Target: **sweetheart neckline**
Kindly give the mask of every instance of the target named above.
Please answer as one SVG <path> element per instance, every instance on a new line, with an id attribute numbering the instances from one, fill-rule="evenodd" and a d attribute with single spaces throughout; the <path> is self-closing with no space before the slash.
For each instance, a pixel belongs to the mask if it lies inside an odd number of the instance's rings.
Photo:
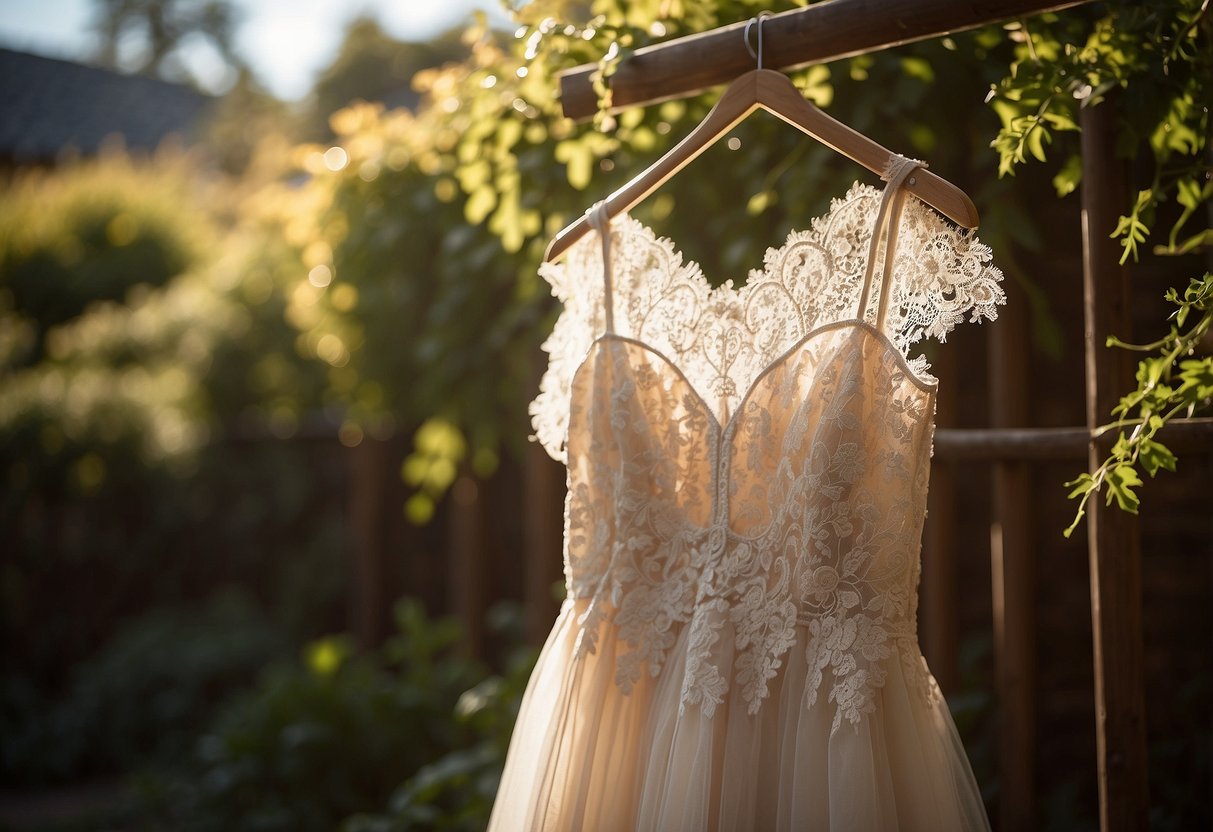
<path id="1" fill-rule="evenodd" d="M 887 356 L 891 354 L 910 382 L 929 398 L 935 395 L 938 389 L 938 379 L 923 379 L 911 368 L 905 356 L 891 339 L 869 322 L 858 318 L 848 318 L 819 326 L 802 336 L 759 371 L 751 380 L 730 414 L 723 422 L 682 368 L 662 351 L 640 339 L 613 332 L 605 332 L 594 339 L 579 360 L 570 377 L 574 385 L 582 369 L 588 365 L 590 356 L 599 343 L 610 340 L 633 344 L 662 360 L 680 378 L 711 421 L 718 440 L 723 444 L 727 433 L 730 440 L 738 417 L 762 380 L 817 336 L 826 332 L 844 328 L 867 332 L 875 337 Z M 571 413 L 572 401 L 570 396 L 569 407 Z M 566 419 L 566 445 L 568 426 Z"/>

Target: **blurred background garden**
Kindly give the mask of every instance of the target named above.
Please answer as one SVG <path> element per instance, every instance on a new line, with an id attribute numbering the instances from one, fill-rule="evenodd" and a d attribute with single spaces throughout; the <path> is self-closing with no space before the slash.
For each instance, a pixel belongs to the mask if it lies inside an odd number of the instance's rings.
<path id="1" fill-rule="evenodd" d="M 22 10 L 0 26 L 0 432 L 0 830 L 475 830 L 485 826 L 521 691 L 560 602 L 563 470 L 530 441 L 529 415 L 557 307 L 536 267 L 552 234 L 687 133 L 708 112 L 714 93 L 575 123 L 560 115 L 557 71 L 604 58 L 605 74 L 638 47 L 805 2 L 569 0 L 264 4 L 238 0 L 81 0 Z M 1011 297 L 1003 319 L 927 349 L 941 384 L 940 428 L 1000 424 L 987 379 L 1002 366 L 990 330 L 1010 326 L 1030 374 L 1016 427 L 1083 425 L 1083 346 L 1077 109 L 1118 94 L 1120 143 L 1138 196 L 1123 205 L 1125 256 L 1133 265 L 1133 336 L 1144 343 L 1166 334 L 1170 288 L 1182 292 L 1210 268 L 1210 25 L 1206 2 L 1171 0 L 1161 4 L 1101 3 L 794 71 L 796 85 L 835 116 L 901 153 L 919 157 L 973 196 Z M 1141 486 L 1152 821 L 1157 830 L 1209 828 L 1213 782 L 1213 453 L 1204 449 Z M 1084 532 L 1062 538 L 1076 508 L 1061 485 L 1086 468 L 1082 457 L 1033 465 L 1031 547 L 1035 554 L 1034 727 L 1028 744 L 1039 829 L 1097 829 L 1090 608 Z M 773 119 L 755 116 L 638 209 L 714 275 L 740 275 L 866 172 Z M 995 818 L 1002 788 L 993 675 L 989 465 L 936 459 L 951 475 L 933 496 L 923 569 L 944 536 L 959 553 L 943 649 L 928 650 Z M 79 31 L 56 51 L 35 27 L 71 28 Z M 923 627 L 941 627 L 924 602 Z M 1211 365 L 1207 338 L 1194 357 Z"/>

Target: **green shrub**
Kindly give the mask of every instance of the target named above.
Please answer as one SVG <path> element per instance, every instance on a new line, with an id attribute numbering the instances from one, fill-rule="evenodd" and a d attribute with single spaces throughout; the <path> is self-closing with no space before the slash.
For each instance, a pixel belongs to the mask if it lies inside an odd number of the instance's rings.
<path id="1" fill-rule="evenodd" d="M 404 600 L 396 608 L 397 633 L 373 654 L 353 655 L 345 638 L 333 637 L 310 644 L 301 662 L 280 664 L 268 670 L 259 685 L 228 707 L 199 741 L 193 765 L 176 779 L 145 777 L 141 783 L 154 813 L 166 827 L 190 830 L 331 830 L 353 815 L 350 829 L 371 828 L 376 822 L 370 813 L 392 804 L 409 817 L 443 817 L 448 805 L 486 819 L 529 660 L 520 658 L 509 681 L 495 680 L 482 664 L 459 653 L 460 627 L 453 619 L 427 619 L 418 601 Z M 498 614 L 498 624 L 516 617 Z"/>
<path id="2" fill-rule="evenodd" d="M 97 161 L 82 163 L 49 173 L 38 171 L 21 176 L 0 196 L 0 290 L 7 292 L 14 312 L 37 323 L 40 330 L 76 318 L 92 301 L 119 300 L 135 285 L 161 286 L 204 259 L 214 236 L 214 219 L 201 208 L 186 160 L 166 157 L 142 166 L 121 154 L 111 153 Z"/>
<path id="3" fill-rule="evenodd" d="M 262 228 L 266 199 L 240 199 L 236 183 L 207 181 L 185 158 L 138 162 L 115 156 L 21 179 L 0 201 L 0 542 L 0 647 L 23 681 L 13 687 L 13 698 L 55 699 L 64 695 L 67 668 L 96 651 L 118 622 L 149 609 L 195 602 L 228 582 L 256 586 L 263 605 L 300 640 L 330 629 L 342 587 L 344 468 L 325 447 L 281 442 L 322 405 L 320 368 L 298 356 L 276 275 L 294 262 L 292 244 Z M 152 268 L 125 245 L 73 265 L 67 258 L 31 277 L 35 262 L 63 249 L 79 250 L 80 217 L 116 210 L 139 218 L 137 232 L 171 253 Z M 31 281 L 72 302 L 56 313 L 45 312 L 22 287 Z M 114 280 L 84 274 L 104 261 Z"/>
<path id="4" fill-rule="evenodd" d="M 341 826 L 342 832 L 410 832 L 424 830 L 448 830 L 452 832 L 473 832 L 486 827 L 498 787 L 508 745 L 535 656 L 529 651 L 521 651 L 509 661 L 506 673 L 487 678 L 461 696 L 454 712 L 454 720 L 478 740 L 468 746 L 456 748 L 424 766 L 394 791 L 384 813 L 354 815 Z"/>
<path id="5" fill-rule="evenodd" d="M 287 649 L 283 633 L 266 620 L 246 593 L 234 591 L 215 596 L 206 606 L 156 610 L 126 623 L 94 656 L 73 668 L 70 686 L 64 698 L 48 707 L 28 678 L 6 673 L 0 685 L 0 732 L 5 738 L 2 760 L 5 783 L 27 783 L 124 771 L 149 760 L 171 761 L 181 759 L 224 698 L 247 685 L 259 668 Z"/>

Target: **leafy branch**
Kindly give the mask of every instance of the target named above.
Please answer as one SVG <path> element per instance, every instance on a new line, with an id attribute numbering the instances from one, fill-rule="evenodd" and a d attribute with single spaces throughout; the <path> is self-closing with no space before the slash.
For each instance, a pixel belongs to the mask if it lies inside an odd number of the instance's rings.
<path id="1" fill-rule="evenodd" d="M 1198 408 L 1207 407 L 1213 399 L 1213 357 L 1193 358 L 1197 347 L 1213 326 L 1213 273 L 1206 273 L 1202 279 L 1193 279 L 1181 298 L 1175 289 L 1169 289 L 1165 298 L 1178 306 L 1170 317 L 1173 322 L 1167 335 L 1158 341 L 1143 345 L 1127 344 L 1114 337 L 1109 337 L 1106 346 L 1155 353 L 1139 362 L 1137 373 L 1138 388 L 1123 397 L 1111 413 L 1118 420 L 1100 428 L 1098 436 L 1114 430 L 1121 431 L 1109 455 L 1094 472 L 1085 472 L 1065 485 L 1071 489 L 1069 496 L 1080 500 L 1074 520 L 1064 533 L 1068 538 L 1083 518 L 1087 502 L 1091 495 L 1106 487 L 1105 503 L 1110 506 L 1114 499 L 1120 509 L 1136 515 L 1141 501 L 1133 489 L 1143 484 L 1138 470 L 1139 466 L 1152 478 L 1162 469 L 1176 471 L 1177 457 L 1155 437 L 1176 416 L 1191 416 Z"/>
<path id="2" fill-rule="evenodd" d="M 1046 148 L 1060 134 L 1078 132 L 1081 108 L 1099 106 L 1114 91 L 1117 95 L 1116 129 L 1120 156 L 1151 159 L 1154 163 L 1147 187 L 1140 187 L 1110 236 L 1122 245 L 1121 263 L 1137 259 L 1153 235 L 1166 239 L 1151 249 L 1155 255 L 1176 256 L 1197 252 L 1213 243 L 1213 228 L 1193 232 L 1186 227 L 1213 198 L 1213 181 L 1208 164 L 1210 120 L 1206 103 L 1213 94 L 1213 40 L 1210 36 L 1209 0 L 1171 0 L 1147 4 L 1120 0 L 1062 15 L 1046 15 L 1006 27 L 1016 54 L 1006 77 L 991 87 L 987 100 L 1002 124 L 990 146 L 998 153 L 1000 176 L 1013 175 L 1017 167 L 1030 161 L 1046 162 Z M 1213 278 L 1208 274 L 1190 284 L 1182 298 L 1172 289 L 1166 297 L 1177 305 L 1168 336 L 1152 344 L 1135 346 L 1110 337 L 1107 345 L 1150 353 L 1138 363 L 1137 388 L 1123 397 L 1097 436 L 1119 431 L 1109 455 L 1097 468 L 1066 483 L 1071 498 L 1079 500 L 1076 517 L 1065 533 L 1068 538 L 1081 520 L 1091 495 L 1104 490 L 1106 503 L 1136 514 L 1141 503 L 1134 489 L 1143 484 L 1142 470 L 1152 478 L 1161 469 L 1175 471 L 1177 458 L 1156 436 L 1170 420 L 1208 406 L 1213 395 L 1213 356 L 1196 357 L 1196 346 L 1210 329 Z M 1059 198 L 1075 191 L 1081 182 L 1081 159 L 1071 150 L 1052 180 Z M 1156 227 L 1160 207 L 1173 199 L 1181 210 L 1168 212 L 1169 232 Z"/>
<path id="3" fill-rule="evenodd" d="M 1094 20 L 1089 10 L 1065 15 L 1043 15 L 1033 21 L 1031 31 L 1025 21 L 1007 27 L 1016 48 L 1007 76 L 991 87 L 987 100 L 1002 124 L 991 145 L 999 157 L 999 176 L 1013 175 L 1017 167 L 1032 160 L 1046 162 L 1046 148 L 1060 134 L 1079 132 L 1080 108 L 1098 106 L 1115 90 L 1123 94 L 1118 128 L 1123 156 L 1136 156 L 1142 144 L 1148 145 L 1156 163 L 1152 186 L 1138 191 L 1128 213 L 1121 217 L 1113 235 L 1123 246 L 1122 262 L 1139 257 L 1140 247 L 1150 235 L 1157 206 L 1173 198 L 1184 208 L 1169 231 L 1167 244 L 1154 248 L 1155 253 L 1169 255 L 1187 254 L 1213 243 L 1213 235 L 1204 230 L 1180 240 L 1180 233 L 1198 209 L 1213 197 L 1205 155 L 1210 127 L 1208 108 L 1197 102 L 1209 101 L 1213 71 L 1209 32 L 1209 0 L 1172 0 L 1149 4 L 1121 2 L 1107 4 Z M 1059 197 L 1075 191 L 1082 175 L 1077 156 L 1071 154 L 1053 181 Z"/>

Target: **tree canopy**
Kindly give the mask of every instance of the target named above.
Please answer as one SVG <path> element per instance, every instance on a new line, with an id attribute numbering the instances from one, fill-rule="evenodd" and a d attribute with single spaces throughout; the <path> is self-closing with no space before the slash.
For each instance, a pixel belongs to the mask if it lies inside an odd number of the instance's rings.
<path id="1" fill-rule="evenodd" d="M 122 70 L 158 76 L 170 80 L 194 80 L 181 58 L 181 49 L 188 41 L 199 40 L 211 48 L 218 58 L 234 70 L 242 68 L 242 62 L 234 48 L 234 36 L 239 17 L 231 0 L 95 0 L 94 30 L 98 38 L 97 58 L 103 65 Z"/>

